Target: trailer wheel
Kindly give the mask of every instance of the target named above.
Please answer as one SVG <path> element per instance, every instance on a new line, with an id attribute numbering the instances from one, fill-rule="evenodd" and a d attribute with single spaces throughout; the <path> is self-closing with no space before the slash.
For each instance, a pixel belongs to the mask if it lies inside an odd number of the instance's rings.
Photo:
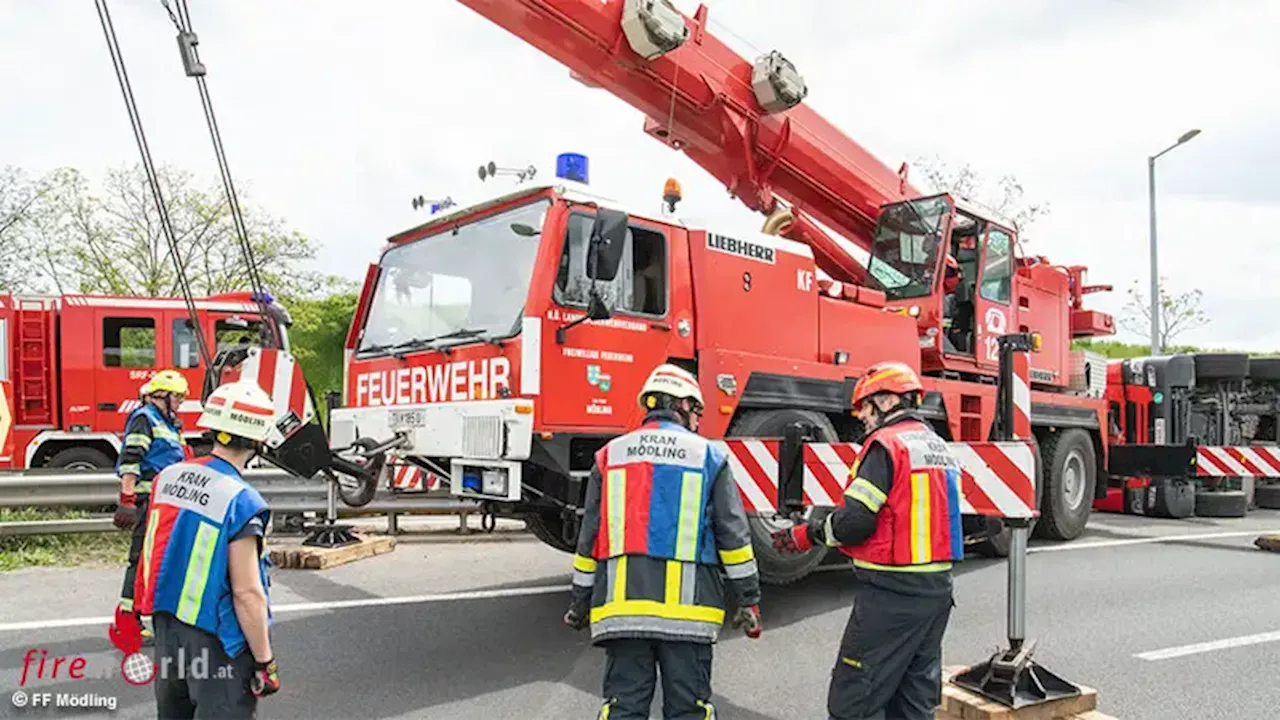
<path id="1" fill-rule="evenodd" d="M 748 513 L 748 522 L 752 537 L 754 552 L 762 582 L 771 585 L 784 585 L 794 583 L 811 573 L 826 557 L 828 548 L 817 547 L 804 554 L 781 554 L 772 547 L 772 532 L 792 527 L 794 523 L 786 519 L 774 519 L 768 514 Z M 738 418 L 725 437 L 781 438 L 786 427 L 796 422 L 807 423 L 818 428 L 819 440 L 823 442 L 837 442 L 838 436 L 833 425 L 824 415 L 810 411 L 791 409 L 749 412 Z"/>
<path id="2" fill-rule="evenodd" d="M 85 447 L 72 447 L 60 451 L 53 455 L 44 467 L 65 469 L 72 471 L 89 471 L 113 468 L 114 464 L 106 454 L 93 448 Z"/>
<path id="3" fill-rule="evenodd" d="M 1090 514 L 1097 477 L 1097 461 L 1092 439 L 1085 430 L 1073 428 L 1048 435 L 1041 447 L 1042 457 L 1046 459 L 1044 491 L 1040 499 L 1041 516 L 1035 526 L 1034 533 L 1037 537 L 1055 540 L 1073 540 L 1084 531 Z"/>
<path id="4" fill-rule="evenodd" d="M 1248 355 L 1243 353 L 1198 353 L 1193 356 L 1197 383 L 1202 380 L 1213 381 L 1227 381 L 1242 380 L 1250 375 L 1250 360 Z"/>
<path id="5" fill-rule="evenodd" d="M 1264 509 L 1280 509 L 1280 485 L 1271 484 L 1273 485 L 1259 485 L 1255 486 L 1255 501 L 1258 507 Z"/>
<path id="6" fill-rule="evenodd" d="M 1194 516 L 1196 509 L 1196 501 L 1195 484 L 1187 480 L 1155 480 L 1146 490 L 1154 494 L 1152 505 L 1154 515 L 1161 518 L 1182 519 Z"/>
<path id="7" fill-rule="evenodd" d="M 1207 491 L 1195 493 L 1195 505 L 1196 515 L 1203 517 L 1240 518 L 1247 516 L 1247 499 L 1244 491 Z"/>
<path id="8" fill-rule="evenodd" d="M 564 520 L 559 511 L 547 511 L 545 512 L 534 512 L 525 514 L 523 518 L 529 531 L 539 540 L 545 544 L 563 552 L 570 553 L 575 552 L 576 538 L 571 543 L 564 538 Z"/>

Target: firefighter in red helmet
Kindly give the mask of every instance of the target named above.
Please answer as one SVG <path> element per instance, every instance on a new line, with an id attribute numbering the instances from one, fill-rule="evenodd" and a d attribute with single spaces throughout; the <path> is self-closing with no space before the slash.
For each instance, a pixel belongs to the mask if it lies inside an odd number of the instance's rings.
<path id="1" fill-rule="evenodd" d="M 901 362 L 885 362 L 870 367 L 852 390 L 852 409 L 868 433 L 850 474 L 854 478 L 844 493 L 843 504 L 831 513 L 773 534 L 774 547 L 783 552 L 804 552 L 816 545 L 835 547 L 852 558 L 860 582 L 830 679 L 827 710 L 833 720 L 885 717 L 912 720 L 932 718 L 941 698 L 941 644 L 952 606 L 952 561 L 963 559 L 963 538 L 959 515 L 960 463 L 945 441 L 918 414 L 924 391 L 916 372 Z"/>

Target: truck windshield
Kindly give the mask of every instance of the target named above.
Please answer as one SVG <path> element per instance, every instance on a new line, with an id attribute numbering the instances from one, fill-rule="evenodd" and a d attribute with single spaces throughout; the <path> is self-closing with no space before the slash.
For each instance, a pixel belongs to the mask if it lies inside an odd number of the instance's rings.
<path id="1" fill-rule="evenodd" d="M 551 200 L 543 199 L 446 230 L 386 251 L 381 261 L 381 271 L 357 351 L 363 354 L 391 352 L 398 348 L 417 349 L 439 343 L 510 337 L 518 331 L 543 224 Z"/>
<path id="2" fill-rule="evenodd" d="M 879 219 L 867 271 L 881 284 L 888 300 L 928 296 L 932 290 L 942 223 L 949 211 L 949 205 L 943 196 L 904 202 L 885 207 Z"/>

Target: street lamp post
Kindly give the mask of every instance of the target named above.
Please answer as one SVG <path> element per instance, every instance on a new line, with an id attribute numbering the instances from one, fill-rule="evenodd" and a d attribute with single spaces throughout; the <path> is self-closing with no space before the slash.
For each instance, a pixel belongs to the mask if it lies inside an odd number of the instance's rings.
<path id="1" fill-rule="evenodd" d="M 1150 338 L 1151 352 L 1153 356 L 1161 354 L 1162 349 L 1160 339 L 1160 304 L 1157 247 L 1155 176 L 1155 163 L 1156 159 L 1194 138 L 1202 131 L 1198 129 L 1192 129 L 1181 135 L 1173 145 L 1148 158 L 1149 202 L 1150 277 L 1150 317 L 1151 323 Z"/>

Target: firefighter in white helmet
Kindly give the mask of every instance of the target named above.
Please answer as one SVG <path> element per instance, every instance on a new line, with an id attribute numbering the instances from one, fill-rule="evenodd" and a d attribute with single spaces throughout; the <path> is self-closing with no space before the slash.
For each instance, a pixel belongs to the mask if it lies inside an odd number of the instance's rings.
<path id="1" fill-rule="evenodd" d="M 726 592 L 724 574 L 739 609 L 732 622 L 753 638 L 759 636 L 759 580 L 747 518 L 724 452 L 695 433 L 704 404 L 695 376 L 677 366 L 665 363 L 651 372 L 637 400 L 646 413 L 641 428 L 608 442 L 597 454 L 586 488 L 585 509 L 574 560 L 572 603 L 564 622 L 578 630 L 590 624 L 593 642 L 605 648 L 608 658 L 603 685 L 604 704 L 599 715 L 610 720 L 648 719 L 656 682 L 655 670 L 661 668 L 665 719 L 714 718 L 710 681 L 713 646 L 725 617 Z"/>
<path id="2" fill-rule="evenodd" d="M 156 476 L 146 528 L 146 547 L 137 583 L 139 611 L 153 616 L 156 636 L 155 661 L 161 671 L 154 680 L 158 716 L 169 718 L 253 718 L 258 698 L 278 691 L 280 684 L 269 636 L 270 614 L 263 543 L 271 512 L 261 495 L 241 477 L 247 464 L 276 433 L 276 412 L 271 397 L 251 381 L 222 384 L 207 397 L 197 426 L 205 430 L 214 447 L 209 456 L 172 465 Z M 204 656 L 202 672 L 190 667 Z"/>

